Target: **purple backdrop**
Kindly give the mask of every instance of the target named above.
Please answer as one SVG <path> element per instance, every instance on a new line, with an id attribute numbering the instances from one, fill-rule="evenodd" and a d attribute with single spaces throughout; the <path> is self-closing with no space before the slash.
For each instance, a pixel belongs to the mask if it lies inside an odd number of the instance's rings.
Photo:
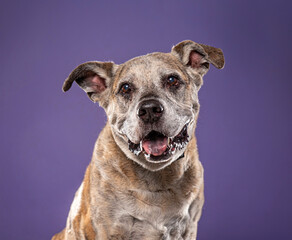
<path id="1" fill-rule="evenodd" d="M 218 239 L 227 240 L 291 239 L 292 196 L 291 189 L 292 150 L 291 77 L 291 1 L 217 1 L 172 0 L 124 1 L 2 1 L 0 5 L 0 44 L 1 52 L 0 91 L 1 122 L 0 129 L 1 138 L 0 199 L 0 225 L 1 239 L 31 240 L 47 239 L 64 227 L 68 211 L 75 192 L 82 180 L 86 167 L 90 161 L 95 139 L 107 120 L 103 110 L 89 101 L 87 97 L 76 85 L 65 95 L 61 90 L 62 82 L 76 65 L 89 60 L 110 60 L 121 63 L 133 57 L 155 51 L 168 52 L 173 45 L 183 40 L 188 39 L 222 48 L 226 59 L 226 66 L 222 71 L 212 68 L 206 76 L 204 85 L 200 92 L 201 111 L 197 131 L 200 159 L 205 167 L 206 199 L 202 218 L 199 223 L 198 240 Z"/>

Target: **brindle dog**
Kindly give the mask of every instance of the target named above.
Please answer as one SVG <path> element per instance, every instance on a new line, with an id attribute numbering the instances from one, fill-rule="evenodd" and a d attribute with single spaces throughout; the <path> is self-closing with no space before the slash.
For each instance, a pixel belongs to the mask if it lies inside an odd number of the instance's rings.
<path id="1" fill-rule="evenodd" d="M 76 193 L 67 220 L 66 228 L 52 238 L 53 240 L 90 239 L 105 240 L 110 239 L 152 240 L 159 239 L 196 239 L 198 222 L 200 217 L 204 200 L 203 188 L 203 168 L 199 160 L 196 139 L 194 134 L 199 110 L 198 92 L 203 82 L 202 78 L 209 68 L 209 62 L 219 69 L 224 67 L 224 56 L 220 49 L 190 41 L 183 41 L 172 48 L 171 53 L 152 53 L 132 59 L 118 66 L 112 62 L 87 62 L 78 66 L 65 81 L 63 87 L 64 92 L 69 90 L 74 80 L 84 90 L 93 102 L 98 102 L 104 109 L 108 118 L 107 124 L 100 134 L 96 142 L 91 162 L 87 168 L 83 182 Z"/>

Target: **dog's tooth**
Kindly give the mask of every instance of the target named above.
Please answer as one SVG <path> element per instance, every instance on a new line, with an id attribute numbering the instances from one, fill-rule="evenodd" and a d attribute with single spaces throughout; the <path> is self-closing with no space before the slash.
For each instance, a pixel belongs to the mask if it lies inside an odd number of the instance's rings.
<path id="1" fill-rule="evenodd" d="M 176 145 L 175 143 L 172 143 L 170 150 L 171 152 L 175 151 Z"/>
<path id="2" fill-rule="evenodd" d="M 140 150 L 134 150 L 133 153 L 137 156 L 143 151 Z"/>
<path id="3" fill-rule="evenodd" d="M 170 153 L 173 155 L 175 153 L 177 144 L 174 142 L 170 150 Z"/>

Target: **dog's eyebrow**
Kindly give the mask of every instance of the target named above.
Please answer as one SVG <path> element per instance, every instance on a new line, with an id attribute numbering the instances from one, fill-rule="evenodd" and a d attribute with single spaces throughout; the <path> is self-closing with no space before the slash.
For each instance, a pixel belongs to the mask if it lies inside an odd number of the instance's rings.
<path id="1" fill-rule="evenodd" d="M 181 75 L 181 73 L 174 69 L 168 68 L 162 68 L 160 69 L 159 70 L 159 74 L 162 75 L 169 75 L 173 74 L 177 75 Z"/>
<path id="2" fill-rule="evenodd" d="M 119 79 L 117 84 L 120 85 L 120 83 L 129 82 L 134 82 L 134 80 L 136 77 L 134 73 L 130 73 L 132 74 L 129 74 L 123 78 Z"/>

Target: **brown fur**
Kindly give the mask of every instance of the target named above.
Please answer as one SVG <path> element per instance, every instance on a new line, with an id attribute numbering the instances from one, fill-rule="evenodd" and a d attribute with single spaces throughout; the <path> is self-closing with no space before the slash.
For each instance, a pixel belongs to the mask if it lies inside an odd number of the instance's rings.
<path id="1" fill-rule="evenodd" d="M 61 240 L 65 239 L 65 234 L 66 228 L 64 229 L 59 233 L 58 233 L 52 237 L 52 240 Z"/>
<path id="2" fill-rule="evenodd" d="M 116 66 L 112 63 L 95 63 L 89 62 L 74 70 L 65 82 L 63 88 L 66 92 L 75 80 L 94 101 L 98 100 L 105 110 L 108 116 L 108 122 L 96 141 L 91 162 L 86 171 L 83 182 L 76 194 L 72 204 L 65 229 L 54 236 L 51 240 L 92 239 L 127 239 L 138 240 L 147 239 L 151 240 L 160 239 L 196 239 L 198 222 L 200 218 L 204 199 L 203 168 L 199 160 L 196 139 L 194 134 L 199 108 L 197 92 L 202 83 L 202 77 L 208 70 L 202 65 L 206 60 L 218 67 L 223 67 L 224 61 L 222 51 L 205 45 L 200 45 L 190 41 L 185 41 L 174 47 L 171 54 L 157 53 L 135 58 L 120 66 Z M 142 154 L 136 156 L 128 150 L 127 138 L 139 139 L 138 131 L 149 131 L 142 123 L 138 123 L 137 132 L 132 130 L 136 128 L 135 106 L 147 96 L 153 96 L 163 102 L 166 111 L 171 111 L 170 117 L 161 120 L 164 124 L 154 127 L 169 136 L 176 135 L 185 123 L 185 119 L 193 117 L 188 127 L 189 141 L 186 147 L 177 151 L 165 161 L 150 162 Z M 180 74 L 184 85 L 174 93 L 169 93 L 164 89 L 160 90 L 160 80 L 170 71 Z M 118 94 L 119 87 L 125 80 L 139 86 L 131 100 L 124 99 Z M 94 74 L 103 79 L 107 88 L 101 92 L 92 92 L 91 78 Z M 194 60 L 199 61 L 194 64 L 188 64 L 192 59 L 188 58 L 192 51 L 198 51 L 200 55 Z M 122 130 L 126 121 L 132 118 L 126 134 Z M 177 125 L 178 130 L 172 128 Z M 172 111 L 176 112 L 174 117 Z"/>

